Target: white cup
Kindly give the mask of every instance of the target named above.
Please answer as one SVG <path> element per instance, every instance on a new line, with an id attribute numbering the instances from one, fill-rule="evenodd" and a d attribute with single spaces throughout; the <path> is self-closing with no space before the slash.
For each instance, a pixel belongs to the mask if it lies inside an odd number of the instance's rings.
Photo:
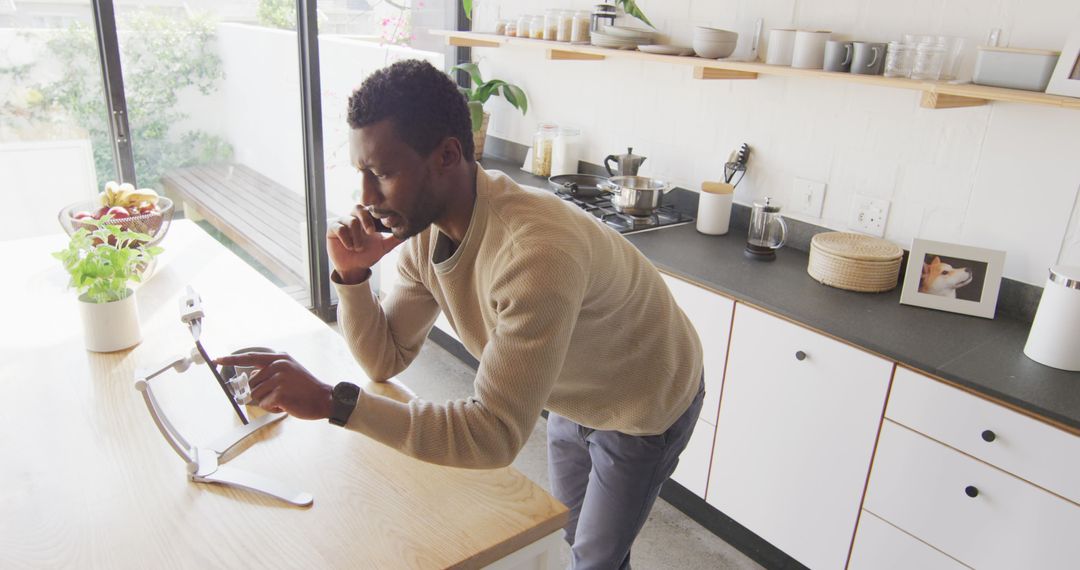
<path id="1" fill-rule="evenodd" d="M 813 69 L 823 69 L 826 44 L 832 33 L 828 31 L 810 31 L 798 30 L 795 35 L 791 66 L 796 68 Z"/>
<path id="2" fill-rule="evenodd" d="M 795 43 L 796 34 L 796 30 L 790 29 L 772 29 L 770 32 L 768 50 L 766 56 L 766 63 L 773 65 L 791 65 Z"/>
<path id="3" fill-rule="evenodd" d="M 723 183 L 703 183 L 699 198 L 696 226 L 698 232 L 710 235 L 723 235 L 728 233 L 733 199 L 734 185 Z"/>

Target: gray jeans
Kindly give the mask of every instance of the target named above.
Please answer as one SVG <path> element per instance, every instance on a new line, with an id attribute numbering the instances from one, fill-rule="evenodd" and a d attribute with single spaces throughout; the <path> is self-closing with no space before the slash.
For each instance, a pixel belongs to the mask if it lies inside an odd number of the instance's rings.
<path id="1" fill-rule="evenodd" d="M 570 518 L 565 530 L 565 539 L 571 545 L 572 569 L 577 570 L 630 568 L 630 550 L 658 495 L 661 487 L 677 466 L 679 456 L 688 444 L 702 407 L 704 383 L 688 408 L 665 433 L 652 436 L 634 436 L 615 431 L 592 430 L 554 413 L 549 413 L 547 428 L 549 471 L 553 495 L 570 509 Z"/>

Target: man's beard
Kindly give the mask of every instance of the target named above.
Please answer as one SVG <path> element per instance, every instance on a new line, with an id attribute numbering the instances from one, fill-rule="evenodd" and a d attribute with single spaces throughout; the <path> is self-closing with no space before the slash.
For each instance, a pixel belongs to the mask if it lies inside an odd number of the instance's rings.
<path id="1" fill-rule="evenodd" d="M 421 190 L 418 194 L 417 202 L 413 205 L 412 212 L 408 217 L 400 216 L 405 223 L 404 227 L 392 228 L 392 235 L 401 240 L 406 240 L 422 232 L 431 226 L 440 213 L 440 209 L 433 199 L 434 192 L 431 187 L 431 174 L 429 169 L 419 185 Z"/>

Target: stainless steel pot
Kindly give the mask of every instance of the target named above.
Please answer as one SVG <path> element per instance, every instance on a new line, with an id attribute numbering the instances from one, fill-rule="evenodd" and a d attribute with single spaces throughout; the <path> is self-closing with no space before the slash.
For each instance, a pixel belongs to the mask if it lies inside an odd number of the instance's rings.
<path id="1" fill-rule="evenodd" d="M 661 205 L 663 194 L 671 188 L 670 184 L 664 181 L 646 177 L 636 176 L 616 176 L 610 178 L 605 185 L 613 194 L 611 200 L 613 207 L 620 213 L 637 216 L 649 216 Z"/>

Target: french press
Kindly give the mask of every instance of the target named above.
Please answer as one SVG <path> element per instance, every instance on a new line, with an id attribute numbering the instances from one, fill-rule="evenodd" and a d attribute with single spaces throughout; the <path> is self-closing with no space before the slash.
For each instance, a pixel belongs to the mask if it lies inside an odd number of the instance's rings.
<path id="1" fill-rule="evenodd" d="M 754 201 L 752 209 L 745 252 L 751 258 L 767 261 L 775 259 L 775 251 L 784 245 L 786 239 L 787 225 L 780 213 L 780 206 L 772 202 L 771 198 L 766 197 L 763 201 Z"/>

